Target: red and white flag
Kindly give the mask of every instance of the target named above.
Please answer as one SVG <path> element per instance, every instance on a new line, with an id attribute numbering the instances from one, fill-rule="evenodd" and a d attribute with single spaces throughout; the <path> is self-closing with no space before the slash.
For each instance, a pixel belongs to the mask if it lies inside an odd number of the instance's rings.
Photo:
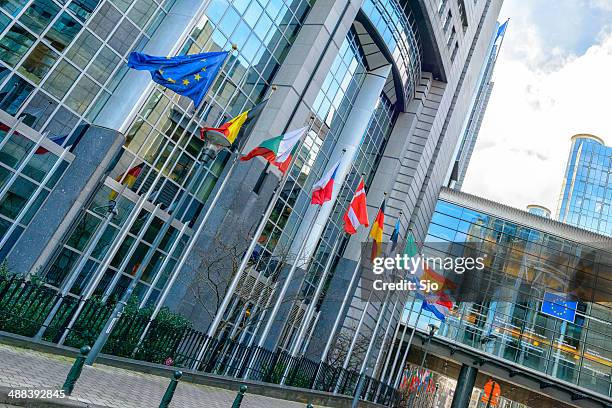
<path id="1" fill-rule="evenodd" d="M 322 205 L 326 202 L 331 200 L 332 196 L 335 178 L 340 162 L 339 160 L 338 163 L 327 172 L 313 187 L 312 197 L 311 200 L 311 204 L 315 204 Z"/>
<path id="2" fill-rule="evenodd" d="M 359 225 L 369 226 L 369 222 L 368 218 L 366 200 L 365 187 L 363 179 L 362 179 L 359 184 L 347 211 L 343 217 L 344 223 L 344 230 L 349 234 L 355 234 Z"/>

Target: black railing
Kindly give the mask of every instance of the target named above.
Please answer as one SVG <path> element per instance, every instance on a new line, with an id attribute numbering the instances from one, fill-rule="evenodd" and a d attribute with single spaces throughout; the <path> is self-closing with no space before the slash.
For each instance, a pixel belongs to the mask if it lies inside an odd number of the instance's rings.
<path id="1" fill-rule="evenodd" d="M 280 348 L 274 351 L 228 339 L 209 338 L 206 334 L 193 329 L 188 321 L 175 315 L 170 319 L 159 318 L 150 321 L 148 312 L 128 304 L 124 313 L 114 326 L 112 333 L 103 350 L 107 354 L 184 368 L 197 367 L 198 371 L 277 384 L 354 396 L 361 376 L 356 372 L 322 362 L 316 362 L 301 356 L 293 356 Z M 82 299 L 72 296 L 60 297 L 57 291 L 38 282 L 29 281 L 21 277 L 0 275 L 0 330 L 32 337 L 40 330 L 53 307 L 60 301 L 59 308 L 44 331 L 43 339 L 57 343 L 64 337 L 63 345 L 79 347 L 85 344 L 93 344 L 113 310 L 115 302 L 111 300 L 104 303 L 100 299 L 92 298 L 82 302 L 82 307 L 76 319 L 72 322 Z M 397 389 L 366 376 L 360 398 L 388 406 L 395 405 L 400 398 Z M 142 335 L 148 324 L 149 328 L 143 339 Z"/>

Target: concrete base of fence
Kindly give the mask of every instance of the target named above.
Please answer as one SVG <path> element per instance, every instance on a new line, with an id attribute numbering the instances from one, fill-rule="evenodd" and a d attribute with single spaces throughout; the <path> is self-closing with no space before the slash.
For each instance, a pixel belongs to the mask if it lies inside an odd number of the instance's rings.
<path id="1" fill-rule="evenodd" d="M 341 408 L 351 407 L 352 397 L 337 395 L 325 392 L 261 382 L 186 370 L 181 368 L 183 372 L 182 382 L 188 382 L 236 391 L 242 385 L 247 385 L 249 394 L 254 394 L 291 401 Z M 171 377 L 177 368 L 130 359 L 103 354 L 99 355 L 97 363 L 144 373 L 167 377 Z M 64 356 L 73 357 L 78 353 L 78 349 L 54 344 L 49 342 L 34 340 L 28 337 L 0 331 L 0 342 L 6 344 Z M 85 407 L 89 405 L 17 405 L 32 407 Z M 359 406 L 363 408 L 379 408 L 383 405 L 362 401 Z M 73 404 L 71 401 L 58 400 L 57 403 Z M 0 389 L 0 403 L 8 403 L 2 400 L 3 395 Z"/>

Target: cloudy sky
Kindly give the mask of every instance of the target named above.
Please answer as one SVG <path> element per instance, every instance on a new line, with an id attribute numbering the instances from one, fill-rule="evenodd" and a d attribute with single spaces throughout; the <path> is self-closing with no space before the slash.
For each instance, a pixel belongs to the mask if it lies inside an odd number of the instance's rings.
<path id="1" fill-rule="evenodd" d="M 494 89 L 463 187 L 464 191 L 522 209 L 528 204 L 535 203 L 546 206 L 555 214 L 570 144 L 570 137 L 577 133 L 593 133 L 604 139 L 607 145 L 612 145 L 612 6 L 612 0 L 505 0 L 500 16 L 500 21 L 510 18 L 510 23 L 494 75 Z"/>

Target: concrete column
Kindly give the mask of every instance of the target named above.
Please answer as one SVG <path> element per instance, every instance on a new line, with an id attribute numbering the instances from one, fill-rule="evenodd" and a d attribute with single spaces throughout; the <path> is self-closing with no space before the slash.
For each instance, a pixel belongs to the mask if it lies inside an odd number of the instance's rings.
<path id="1" fill-rule="evenodd" d="M 150 91 L 154 85 L 147 71 L 137 71 L 130 68 L 95 120 L 94 124 L 125 133 L 134 116 L 149 95 Z M 188 35 L 197 18 L 208 7 L 209 0 L 200 2 L 189 0 L 177 0 L 169 12 L 142 51 L 147 54 L 165 56 L 175 54 L 182 45 L 183 41 Z"/>
<path id="2" fill-rule="evenodd" d="M 302 239 L 307 239 L 303 259 L 308 259 L 312 254 L 327 223 L 337 197 L 351 166 L 363 137 L 368 127 L 371 118 L 376 108 L 378 100 L 391 70 L 391 65 L 386 65 L 367 73 L 344 127 L 339 136 L 334 149 L 331 154 L 324 174 L 340 160 L 340 164 L 336 173 L 332 201 L 324 204 L 318 214 L 313 227 L 306 237 L 306 231 L 316 210 L 314 206 L 310 207 L 297 233 L 293 246 L 300 243 Z"/>
<path id="3" fill-rule="evenodd" d="M 468 408 L 470 403 L 472 392 L 478 372 L 477 368 L 463 364 L 460 371 L 453 399 L 451 404 L 451 408 Z"/>

